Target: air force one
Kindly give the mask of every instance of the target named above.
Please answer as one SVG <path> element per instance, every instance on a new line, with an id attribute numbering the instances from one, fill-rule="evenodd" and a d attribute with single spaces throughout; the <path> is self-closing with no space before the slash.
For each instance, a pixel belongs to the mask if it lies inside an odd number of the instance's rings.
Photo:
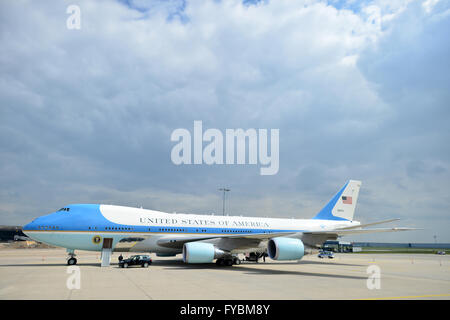
<path id="1" fill-rule="evenodd" d="M 394 219 L 365 224 L 353 220 L 361 182 L 350 179 L 339 191 L 312 219 L 289 219 L 231 216 L 222 216 L 167 213 L 145 209 L 110 205 L 86 204 L 75 204 L 64 207 L 53 213 L 37 218 L 23 228 L 24 233 L 32 239 L 48 244 L 66 248 L 69 256 L 66 264 L 76 265 L 75 250 L 102 251 L 102 267 L 110 264 L 111 252 L 150 252 L 160 256 L 174 256 L 182 253 L 184 263 L 210 263 L 215 260 L 218 265 L 230 266 L 241 263 L 237 254 L 253 252 L 266 255 L 275 260 L 299 260 L 311 249 L 316 249 L 327 240 L 334 240 L 342 236 L 353 234 L 413 230 L 408 228 L 386 228 L 364 229 L 365 227 L 398 220 Z"/>

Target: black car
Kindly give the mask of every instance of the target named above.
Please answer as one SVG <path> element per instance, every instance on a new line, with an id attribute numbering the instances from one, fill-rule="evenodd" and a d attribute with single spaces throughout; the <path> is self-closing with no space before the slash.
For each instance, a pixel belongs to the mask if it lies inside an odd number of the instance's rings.
<path id="1" fill-rule="evenodd" d="M 147 268 L 151 263 L 152 265 L 152 259 L 147 255 L 134 255 L 127 259 L 124 259 L 119 262 L 119 267 L 123 268 L 127 268 L 130 266 L 139 266 Z"/>

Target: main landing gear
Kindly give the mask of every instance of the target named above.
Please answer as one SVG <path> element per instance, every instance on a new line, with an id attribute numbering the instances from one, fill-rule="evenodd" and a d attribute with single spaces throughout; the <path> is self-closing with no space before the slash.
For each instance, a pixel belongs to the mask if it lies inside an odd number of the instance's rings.
<path id="1" fill-rule="evenodd" d="M 216 260 L 216 265 L 221 266 L 228 266 L 237 265 L 241 264 L 241 260 L 237 257 L 233 257 L 229 258 L 220 258 Z"/>
<path id="2" fill-rule="evenodd" d="M 67 265 L 76 265 L 77 261 L 78 260 L 74 257 L 76 256 L 74 252 L 75 251 L 71 249 L 67 249 L 67 253 L 69 254 L 69 257 L 67 261 Z"/>

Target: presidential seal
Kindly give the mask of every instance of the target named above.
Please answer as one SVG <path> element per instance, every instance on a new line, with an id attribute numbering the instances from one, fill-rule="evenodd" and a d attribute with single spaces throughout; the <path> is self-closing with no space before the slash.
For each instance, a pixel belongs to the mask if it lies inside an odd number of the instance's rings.
<path id="1" fill-rule="evenodd" d="M 92 242 L 95 244 L 99 244 L 101 241 L 101 237 L 97 235 L 92 238 Z"/>

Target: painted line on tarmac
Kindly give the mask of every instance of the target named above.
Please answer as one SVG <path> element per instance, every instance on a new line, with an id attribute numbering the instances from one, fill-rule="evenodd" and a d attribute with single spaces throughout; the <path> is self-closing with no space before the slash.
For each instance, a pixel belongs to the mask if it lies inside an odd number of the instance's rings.
<path id="1" fill-rule="evenodd" d="M 389 297 L 375 298 L 357 299 L 355 300 L 387 300 L 406 299 L 424 298 L 431 297 L 439 297 L 450 296 L 450 294 L 430 294 L 428 295 L 407 296 Z"/>

